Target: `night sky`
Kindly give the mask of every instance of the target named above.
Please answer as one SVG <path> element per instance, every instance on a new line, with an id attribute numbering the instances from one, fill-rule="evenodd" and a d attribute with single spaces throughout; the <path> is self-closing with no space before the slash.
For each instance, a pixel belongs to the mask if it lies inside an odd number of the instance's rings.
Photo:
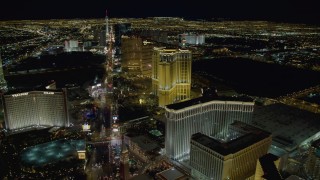
<path id="1" fill-rule="evenodd" d="M 254 1 L 242 0 L 195 0 L 191 3 L 181 0 L 92 0 L 89 1 L 83 0 L 5 0 L 6 4 L 2 1 L 0 8 L 0 19 L 59 19 L 64 18 L 68 19 L 75 18 L 104 18 L 106 8 L 110 12 L 108 17 L 140 17 L 163 16 L 174 16 L 178 17 L 203 19 L 224 18 L 234 20 L 266 20 L 286 22 L 320 23 L 320 11 L 315 0 L 258 0 Z"/>

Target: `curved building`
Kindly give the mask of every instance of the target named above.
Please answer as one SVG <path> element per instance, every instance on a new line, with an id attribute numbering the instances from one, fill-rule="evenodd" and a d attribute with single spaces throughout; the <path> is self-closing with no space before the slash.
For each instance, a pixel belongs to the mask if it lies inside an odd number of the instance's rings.
<path id="1" fill-rule="evenodd" d="M 254 106 L 253 100 L 249 98 L 223 97 L 199 97 L 191 100 L 165 106 L 166 126 L 165 147 L 167 156 L 172 159 L 177 160 L 188 158 L 190 150 L 190 139 L 193 134 L 200 132 L 209 136 L 217 136 L 220 138 L 226 137 L 228 133 L 228 126 L 236 120 L 250 124 L 251 123 Z"/>
<path id="2" fill-rule="evenodd" d="M 18 130 L 23 128 L 44 126 L 46 127 L 57 126 L 61 127 L 65 126 L 69 126 L 68 115 L 67 110 L 66 91 L 50 91 L 32 91 L 20 93 L 12 94 L 7 94 L 3 95 L 3 103 L 4 107 L 5 123 L 6 129 L 11 131 Z"/>

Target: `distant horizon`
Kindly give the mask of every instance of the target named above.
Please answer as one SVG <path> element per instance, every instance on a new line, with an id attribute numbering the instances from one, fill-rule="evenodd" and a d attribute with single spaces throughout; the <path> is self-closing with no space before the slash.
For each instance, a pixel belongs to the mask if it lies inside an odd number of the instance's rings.
<path id="1" fill-rule="evenodd" d="M 271 0 L 267 2 L 251 2 L 247 0 L 236 1 L 232 0 L 221 1 L 210 3 L 204 0 L 198 0 L 194 2 L 187 2 L 180 0 L 164 0 L 160 1 L 132 0 L 113 1 L 107 0 L 80 1 L 72 0 L 58 0 L 47 2 L 36 0 L 20 1 L 22 0 L 10 0 L 0 7 L 0 20 L 38 20 L 61 19 L 97 19 L 104 18 L 107 9 L 109 18 L 136 18 L 159 17 L 180 17 L 186 19 L 203 19 L 207 20 L 216 19 L 267 21 L 312 24 L 320 24 L 320 13 L 317 4 L 314 0 L 297 1 L 283 0 L 279 1 L 275 0 Z"/>
<path id="2" fill-rule="evenodd" d="M 202 21 L 200 20 L 211 22 L 235 21 L 262 21 L 274 23 L 280 23 L 297 24 L 316 25 L 320 25 L 320 22 L 316 21 L 315 22 L 311 21 L 307 21 L 291 20 L 284 21 L 286 20 L 272 19 L 258 19 L 253 18 L 249 19 L 239 18 L 219 17 L 208 18 L 194 17 L 195 18 L 190 17 L 170 16 L 149 16 L 147 17 L 109 17 L 109 19 L 144 19 L 160 17 L 164 17 L 181 18 L 188 21 Z M 49 18 L 37 19 L 33 18 L 27 19 L 20 18 L 10 19 L 1 19 L 0 17 L 0 21 L 39 21 L 60 20 L 89 20 L 100 19 L 102 20 L 106 18 L 104 17 L 70 17 L 68 18 Z"/>

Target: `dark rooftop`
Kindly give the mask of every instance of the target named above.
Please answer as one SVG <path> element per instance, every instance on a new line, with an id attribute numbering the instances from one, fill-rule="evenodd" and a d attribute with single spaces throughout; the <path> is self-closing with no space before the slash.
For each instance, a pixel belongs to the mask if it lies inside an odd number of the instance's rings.
<path id="1" fill-rule="evenodd" d="M 159 176 L 163 179 L 171 180 L 175 180 L 182 179 L 184 176 L 185 178 L 185 175 L 177 169 L 175 168 L 170 168 L 172 169 L 168 169 L 161 172 L 156 175 Z"/>
<path id="2" fill-rule="evenodd" d="M 224 156 L 230 154 L 235 153 L 243 149 L 264 139 L 270 136 L 271 136 L 271 134 L 258 128 L 256 128 L 250 125 L 237 121 L 234 123 L 230 125 L 237 128 L 241 128 L 241 131 L 247 133 L 242 136 L 236 139 L 232 140 L 228 142 L 221 142 L 215 139 L 205 135 L 201 133 L 197 133 L 193 135 L 192 136 L 192 140 L 193 140 L 207 147 Z"/>
<path id="3" fill-rule="evenodd" d="M 317 157 L 320 157 L 320 138 L 316 140 L 317 141 L 312 142 L 312 147 L 316 148 L 316 149 L 315 153 Z"/>
<path id="4" fill-rule="evenodd" d="M 204 103 L 211 101 L 236 101 L 249 102 L 253 102 L 255 101 L 251 98 L 247 96 L 215 96 L 211 97 L 203 96 L 201 97 L 200 97 L 185 101 L 173 104 L 172 104 L 165 106 L 169 109 L 177 110 L 185 108 L 191 106 L 199 104 Z"/>
<path id="5" fill-rule="evenodd" d="M 253 120 L 252 124 L 257 127 L 265 130 L 272 133 L 273 141 L 278 148 L 279 149 L 290 152 L 294 150 L 302 143 L 306 140 L 315 135 L 319 132 L 320 126 L 319 120 L 320 118 L 320 114 L 313 113 L 305 110 L 298 109 L 298 108 L 279 103 L 265 106 L 255 106 L 253 113 Z M 275 155 L 281 156 L 281 154 L 277 154 Z"/>
<path id="6" fill-rule="evenodd" d="M 316 148 L 320 148 L 320 138 L 312 142 L 312 146 Z"/>
<path id="7" fill-rule="evenodd" d="M 267 180 L 282 180 L 282 178 L 274 162 L 278 160 L 279 158 L 279 157 L 269 153 L 259 158 L 259 161 L 263 170 L 264 174 L 262 177 Z"/>

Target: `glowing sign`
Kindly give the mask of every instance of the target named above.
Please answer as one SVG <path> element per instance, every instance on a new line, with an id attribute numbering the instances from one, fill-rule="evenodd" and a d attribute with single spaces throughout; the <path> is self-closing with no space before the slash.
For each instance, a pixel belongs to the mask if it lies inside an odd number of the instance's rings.
<path id="1" fill-rule="evenodd" d="M 78 158 L 81 159 L 85 159 L 86 158 L 85 151 L 77 151 L 78 153 Z"/>
<path id="2" fill-rule="evenodd" d="M 113 115 L 112 119 L 114 120 L 118 120 L 118 115 Z"/>
<path id="3" fill-rule="evenodd" d="M 28 92 L 24 93 L 13 94 L 12 97 L 18 97 L 28 95 Z"/>
<path id="4" fill-rule="evenodd" d="M 54 92 L 43 92 L 43 94 L 54 94 Z"/>
<path id="5" fill-rule="evenodd" d="M 90 125 L 86 124 L 82 125 L 83 132 L 84 131 L 90 131 Z"/>

